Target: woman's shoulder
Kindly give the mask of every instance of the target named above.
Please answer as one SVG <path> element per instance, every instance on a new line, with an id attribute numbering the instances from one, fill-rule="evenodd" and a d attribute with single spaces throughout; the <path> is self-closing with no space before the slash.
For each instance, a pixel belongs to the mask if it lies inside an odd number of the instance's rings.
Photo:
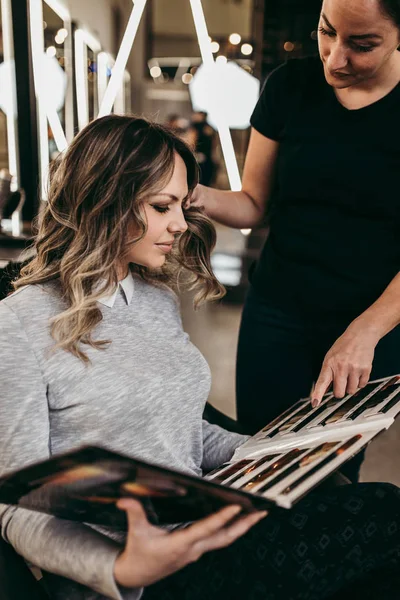
<path id="1" fill-rule="evenodd" d="M 155 305 L 164 306 L 168 306 L 175 309 L 180 310 L 180 304 L 179 299 L 176 293 L 167 283 L 160 280 L 145 280 L 138 276 L 134 276 L 135 287 L 148 297 Z"/>
<path id="2" fill-rule="evenodd" d="M 153 294 L 156 298 L 165 299 L 171 299 L 175 301 L 173 302 L 178 302 L 178 296 L 169 284 L 161 279 L 154 279 L 150 280 L 144 279 L 138 275 L 134 274 L 134 284 L 140 288 L 145 292 Z"/>
<path id="3" fill-rule="evenodd" d="M 0 302 L 0 307 L 6 307 L 18 316 L 23 315 L 34 314 L 35 316 L 46 315 L 51 312 L 60 307 L 61 298 L 58 289 L 58 285 L 56 281 L 52 281 L 41 284 L 23 286 L 10 294 Z"/>

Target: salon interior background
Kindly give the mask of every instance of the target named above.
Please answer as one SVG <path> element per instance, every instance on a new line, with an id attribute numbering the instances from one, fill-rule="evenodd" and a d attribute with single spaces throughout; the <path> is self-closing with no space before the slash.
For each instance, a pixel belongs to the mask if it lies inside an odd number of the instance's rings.
<path id="1" fill-rule="evenodd" d="M 24 235 L 11 235 L 7 218 L 2 220 L 5 236 L 0 232 L 0 269 L 11 259 L 18 260 L 29 237 L 31 222 L 38 212 L 41 193 L 39 184 L 44 165 L 57 154 L 54 133 L 38 112 L 34 81 L 32 45 L 49 59 L 53 69 L 42 85 L 47 98 L 51 97 L 68 142 L 86 120 L 95 118 L 132 9 L 132 0 L 0 0 L 0 171 L 5 168 L 13 173 L 13 188 L 24 188 L 26 196 L 22 214 Z M 188 118 L 192 111 L 188 84 L 201 61 L 189 0 L 148 0 L 126 68 L 124 79 L 116 97 L 115 112 L 134 112 L 164 121 L 172 112 Z M 201 0 L 210 36 L 215 43 L 215 57 L 224 56 L 230 61 L 235 61 L 262 82 L 269 72 L 288 57 L 301 56 L 317 52 L 316 31 L 321 0 Z M 212 387 L 209 400 L 212 405 L 231 417 L 235 418 L 235 356 L 241 308 L 239 304 L 245 290 L 248 265 L 258 255 L 264 233 L 259 229 L 246 236 L 237 231 L 219 227 L 214 269 L 220 264 L 236 278 L 235 284 L 228 286 L 229 294 L 223 304 L 210 305 L 194 314 L 189 300 L 182 299 L 185 328 L 207 359 L 212 371 Z M 362 473 L 363 480 L 400 482 L 398 470 L 392 457 L 398 455 L 400 431 L 395 425 L 368 450 Z M 249 131 L 231 129 L 239 171 L 243 165 Z M 14 107 L 6 70 L 15 61 L 14 89 L 16 93 Z M 217 183 L 221 188 L 230 186 L 222 158 Z M 240 34 L 241 42 L 233 45 L 228 39 L 232 33 Z M 252 52 L 243 55 L 242 44 L 251 44 Z M 40 16 L 39 23 L 30 21 Z"/>
<path id="2" fill-rule="evenodd" d="M 43 126 L 36 103 L 32 49 L 43 43 L 48 59 L 49 76 L 43 80 L 44 93 L 54 98 L 61 124 L 69 141 L 86 120 L 97 117 L 100 98 L 108 81 L 132 8 L 132 0 L 1 0 L 0 57 L 0 161 L 0 168 L 9 168 L 27 194 L 22 218 L 28 224 L 37 213 L 39 204 L 38 187 L 47 157 L 43 153 L 43 137 L 47 137 L 49 160 L 57 151 L 51 126 Z M 188 117 L 191 111 L 188 84 L 201 61 L 189 0 L 148 0 L 127 64 L 123 87 L 118 94 L 114 108 L 115 112 L 132 112 L 163 120 L 172 112 Z M 220 46 L 213 56 L 226 56 L 260 79 L 289 55 L 301 55 L 317 51 L 313 34 L 320 5 L 319 0 L 203 0 L 202 4 L 210 37 Z M 15 62 L 16 95 L 12 126 L 7 126 L 6 105 L 11 102 L 6 69 L 7 58 Z M 241 170 L 249 132 L 232 130 L 232 134 L 238 163 Z M 241 38 L 240 44 L 229 43 L 229 35 L 237 32 Z M 79 60 L 84 57 L 87 62 L 83 74 L 79 68 Z M 229 186 L 222 166 L 220 184 Z M 37 17 L 42 13 L 43 31 L 37 25 Z M 247 55 L 242 52 L 243 44 L 247 44 Z M 77 44 L 77 31 L 80 36 Z"/>

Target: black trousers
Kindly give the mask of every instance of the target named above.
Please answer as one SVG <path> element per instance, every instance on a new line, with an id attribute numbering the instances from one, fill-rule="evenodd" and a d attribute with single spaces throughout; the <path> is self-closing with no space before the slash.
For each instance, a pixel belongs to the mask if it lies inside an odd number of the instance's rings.
<path id="1" fill-rule="evenodd" d="M 389 484 L 358 484 L 342 486 L 326 492 L 313 492 L 288 512 L 278 508 L 230 547 L 206 554 L 199 560 L 177 573 L 147 588 L 144 593 L 144 600 L 221 600 L 225 598 L 243 600 L 323 600 L 327 598 L 375 600 L 392 600 L 400 598 L 400 490 Z"/>
<path id="2" fill-rule="evenodd" d="M 253 434 L 301 398 L 309 396 L 313 382 L 317 380 L 325 355 L 333 344 L 349 325 L 348 321 L 306 321 L 296 316 L 290 315 L 270 306 L 250 286 L 243 312 L 238 345 L 236 379 L 237 411 L 239 424 L 245 433 Z M 400 327 L 397 327 L 379 342 L 376 349 L 371 379 L 376 379 L 400 373 Z M 360 464 L 356 460 L 342 470 L 353 480 L 356 480 Z"/>

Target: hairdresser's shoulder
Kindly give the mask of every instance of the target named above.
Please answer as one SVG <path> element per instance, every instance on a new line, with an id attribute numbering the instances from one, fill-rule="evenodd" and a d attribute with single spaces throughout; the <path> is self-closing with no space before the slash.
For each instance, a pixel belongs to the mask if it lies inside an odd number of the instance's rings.
<path id="1" fill-rule="evenodd" d="M 285 63 L 280 65 L 268 74 L 263 87 L 262 93 L 269 94 L 276 92 L 277 94 L 281 93 L 285 97 L 289 94 L 288 99 L 292 101 L 290 94 L 296 90 L 300 90 L 323 80 L 323 69 L 320 57 L 310 56 L 309 57 L 288 59 Z"/>

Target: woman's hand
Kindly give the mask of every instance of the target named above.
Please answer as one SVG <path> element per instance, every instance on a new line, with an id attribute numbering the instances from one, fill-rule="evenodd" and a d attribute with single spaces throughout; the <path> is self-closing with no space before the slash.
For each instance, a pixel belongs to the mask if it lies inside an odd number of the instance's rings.
<path id="1" fill-rule="evenodd" d="M 355 320 L 346 330 L 333 345 L 326 355 L 319 376 L 312 393 L 312 405 L 317 407 L 332 382 L 335 397 L 341 398 L 348 394 L 353 394 L 360 388 L 364 387 L 368 382 L 371 371 L 375 348 L 380 338 L 375 331 L 369 329 L 362 323 Z"/>
<path id="2" fill-rule="evenodd" d="M 266 512 L 257 512 L 240 518 L 231 523 L 232 519 L 240 513 L 241 508 L 237 506 L 229 506 L 210 516 L 201 520 L 186 528 L 171 533 L 150 524 L 140 503 L 130 499 L 122 499 L 117 503 L 118 508 L 126 511 L 128 522 L 128 531 L 125 549 L 116 560 L 114 568 L 114 576 L 117 583 L 125 587 L 138 587 L 147 586 L 179 570 L 188 564 L 196 561 L 206 552 L 228 546 L 244 534 L 267 514 Z"/>

